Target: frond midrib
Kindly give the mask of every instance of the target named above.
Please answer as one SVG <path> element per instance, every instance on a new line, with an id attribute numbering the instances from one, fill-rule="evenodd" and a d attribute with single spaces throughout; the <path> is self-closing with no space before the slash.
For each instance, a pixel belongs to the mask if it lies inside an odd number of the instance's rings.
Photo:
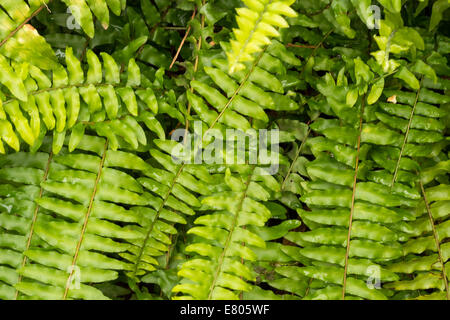
<path id="1" fill-rule="evenodd" d="M 36 204 L 36 207 L 34 211 L 30 228 L 26 245 L 25 251 L 29 249 L 31 244 L 32 238 L 34 234 L 34 229 L 37 219 L 37 218 L 40 208 L 39 204 Z M 48 176 L 51 164 L 53 158 L 53 154 L 54 153 L 50 152 L 49 156 L 43 176 L 41 182 L 43 182 L 47 181 Z M 22 262 L 21 267 L 24 267 L 26 265 L 28 258 L 24 254 Z M 42 197 L 44 190 L 42 186 L 40 186 L 39 199 L 42 198 Z M 19 295 L 19 290 L 16 289 L 15 298 L 15 300 L 17 300 Z M 22 275 L 19 275 L 18 282 L 21 282 L 22 278 Z"/>

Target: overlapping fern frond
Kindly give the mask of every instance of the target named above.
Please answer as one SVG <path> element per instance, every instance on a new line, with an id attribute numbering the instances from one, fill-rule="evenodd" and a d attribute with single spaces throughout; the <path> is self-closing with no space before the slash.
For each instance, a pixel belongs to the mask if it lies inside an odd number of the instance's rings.
<path id="1" fill-rule="evenodd" d="M 303 175 L 312 181 L 300 182 L 298 192 L 303 194 L 301 199 L 310 209 L 298 209 L 299 215 L 311 231 L 290 233 L 285 238 L 299 245 L 299 262 L 306 267 L 279 267 L 278 272 L 297 280 L 302 275 L 311 278 L 308 299 L 334 299 L 347 298 L 385 299 L 395 294 L 388 289 L 406 290 L 435 288 L 445 291 L 428 297 L 435 298 L 445 295 L 446 280 L 440 282 L 419 274 L 417 279 L 400 281 L 395 271 L 410 267 L 409 261 L 399 262 L 405 253 L 405 244 L 414 233 L 412 226 L 422 225 L 418 218 L 423 212 L 417 174 L 421 165 L 411 158 L 420 159 L 441 156 L 448 143 L 444 136 L 445 124 L 439 118 L 447 116 L 447 111 L 431 104 L 448 104 L 448 98 L 425 87 L 445 90 L 445 80 L 438 80 L 432 68 L 425 63 L 412 57 L 412 63 L 407 66 L 399 60 L 382 60 L 375 55 L 381 66 L 386 67 L 385 72 L 396 70 L 394 77 L 400 79 L 415 92 L 384 90 L 384 76 L 377 78 L 359 58 L 354 60 L 355 73 L 351 78 L 357 81 L 352 85 L 344 75 L 345 69 L 341 69 L 336 80 L 329 73 L 316 86 L 326 100 L 312 101 L 310 106 L 315 110 L 340 119 L 319 118 L 311 124 L 311 130 L 322 135 L 307 140 L 305 154 L 310 150 L 317 159 L 303 163 Z M 411 43 L 404 42 L 401 51 L 405 53 L 410 50 Z M 413 73 L 428 78 L 420 83 Z M 415 40 L 420 49 L 425 49 L 420 38 Z M 391 51 L 382 43 L 378 43 L 385 52 Z M 401 32 L 393 43 L 401 41 Z M 366 91 L 368 96 L 357 97 Z M 367 81 L 374 83 L 371 87 L 367 85 Z M 391 280 L 392 284 L 380 285 Z M 440 238 L 446 236 L 444 230 Z M 445 272 L 436 278 L 444 277 Z M 375 68 L 377 74 L 383 74 Z"/>

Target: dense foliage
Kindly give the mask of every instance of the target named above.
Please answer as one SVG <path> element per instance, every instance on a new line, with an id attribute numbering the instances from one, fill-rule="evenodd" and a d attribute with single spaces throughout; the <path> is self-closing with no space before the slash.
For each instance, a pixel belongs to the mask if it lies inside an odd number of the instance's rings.
<path id="1" fill-rule="evenodd" d="M 450 95 L 450 43 L 448 21 L 449 0 L 45 0 L 0 0 L 0 299 L 432 299 L 449 299 L 450 255 Z M 261 138 L 266 129 L 279 129 L 270 157 L 279 158 L 279 169 L 272 173 L 267 159 L 249 160 L 256 147 L 249 142 L 240 147 L 245 161 L 236 154 L 214 151 L 215 163 L 193 161 L 212 146 L 236 143 L 225 134 L 231 129 Z M 170 139 L 181 130 L 184 141 Z"/>

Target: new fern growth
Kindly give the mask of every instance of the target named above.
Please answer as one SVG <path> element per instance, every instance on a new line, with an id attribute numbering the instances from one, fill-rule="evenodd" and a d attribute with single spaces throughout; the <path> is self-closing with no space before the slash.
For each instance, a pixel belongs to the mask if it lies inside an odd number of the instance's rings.
<path id="1" fill-rule="evenodd" d="M 295 0 L 243 0 L 244 4 L 248 7 L 236 9 L 237 13 L 236 20 L 239 28 L 232 29 L 236 40 L 231 40 L 231 50 L 227 53 L 229 64 L 229 70 L 230 74 L 245 69 L 244 62 L 254 61 L 254 54 L 261 51 L 263 46 L 271 45 L 271 38 L 280 36 L 277 28 L 286 28 L 289 26 L 283 16 L 294 17 L 298 14 L 290 7 Z"/>

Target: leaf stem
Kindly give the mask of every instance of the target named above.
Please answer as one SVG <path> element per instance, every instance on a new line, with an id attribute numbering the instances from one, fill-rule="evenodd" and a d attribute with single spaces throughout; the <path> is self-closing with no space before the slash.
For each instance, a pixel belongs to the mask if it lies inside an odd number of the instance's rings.
<path id="1" fill-rule="evenodd" d="M 37 203 L 33 214 L 33 215 L 29 233 L 28 236 L 26 247 L 24 251 L 28 250 L 31 244 L 32 237 L 34 233 L 34 229 L 39 211 L 40 207 Z M 42 180 L 42 182 L 48 181 L 47 180 L 48 176 L 50 167 L 53 157 L 53 152 L 50 152 Z M 25 266 L 27 262 L 27 256 L 24 255 L 22 262 L 21 267 Z M 41 199 L 43 194 L 44 190 L 42 186 L 40 186 L 39 199 Z M 17 289 L 15 295 L 15 299 L 16 301 L 19 295 L 19 291 Z M 22 278 L 22 274 L 21 276 L 20 274 L 17 283 L 21 282 Z"/>
<path id="2" fill-rule="evenodd" d="M 391 188 L 393 187 L 395 183 L 397 178 L 401 160 L 403 155 L 405 146 L 406 146 L 409 134 L 410 129 L 414 115 L 417 103 L 419 98 L 420 92 L 424 77 L 422 76 L 419 86 L 419 88 L 417 91 L 414 104 L 409 118 L 408 126 L 407 126 L 400 152 L 396 165 L 394 172 L 393 178 L 391 184 Z"/>
<path id="3" fill-rule="evenodd" d="M 89 204 L 85 217 L 79 240 L 76 247 L 71 266 L 69 270 L 69 275 L 67 280 L 63 297 L 63 300 L 66 300 L 70 287 L 74 270 L 74 268 L 76 265 L 79 254 L 80 249 L 83 241 L 87 226 L 93 206 L 94 201 L 97 191 L 105 161 L 107 152 L 108 144 L 108 140 L 106 140 L 102 157 L 100 162 L 98 171 L 93 190 L 91 196 Z"/>
<path id="4" fill-rule="evenodd" d="M 363 122 L 363 118 L 365 103 L 365 94 L 363 97 L 361 109 L 360 114 L 359 127 L 359 131 L 357 143 L 357 151 L 355 163 L 355 169 L 353 183 L 352 197 L 351 202 L 351 206 L 349 220 L 349 224 L 347 236 L 347 242 L 345 258 L 344 267 L 344 273 L 342 293 L 342 300 L 345 300 L 346 287 L 349 255 L 350 247 L 350 243 L 352 227 L 354 210 L 355 201 L 356 195 L 357 181 L 357 177 L 359 166 L 359 161 L 361 141 L 362 126 Z"/>

